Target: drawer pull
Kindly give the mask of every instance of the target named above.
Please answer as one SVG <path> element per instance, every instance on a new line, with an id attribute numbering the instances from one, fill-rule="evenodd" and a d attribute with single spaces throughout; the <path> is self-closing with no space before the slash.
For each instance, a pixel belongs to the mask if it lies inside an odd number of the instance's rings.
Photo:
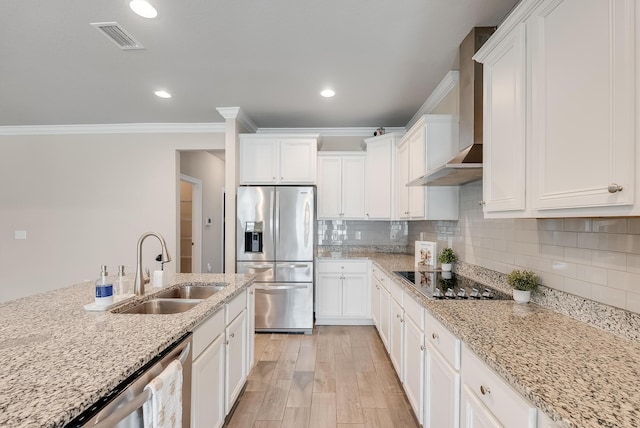
<path id="1" fill-rule="evenodd" d="M 609 185 L 607 190 L 608 190 L 609 193 L 615 193 L 623 190 L 623 187 L 615 183 L 613 183 Z"/>
<path id="2" fill-rule="evenodd" d="M 480 387 L 480 391 L 482 395 L 485 395 L 490 394 L 490 388 L 482 385 Z"/>
<path id="3" fill-rule="evenodd" d="M 435 340 L 439 339 L 439 335 L 438 334 L 434 332 L 433 334 L 432 332 L 432 338 Z"/>

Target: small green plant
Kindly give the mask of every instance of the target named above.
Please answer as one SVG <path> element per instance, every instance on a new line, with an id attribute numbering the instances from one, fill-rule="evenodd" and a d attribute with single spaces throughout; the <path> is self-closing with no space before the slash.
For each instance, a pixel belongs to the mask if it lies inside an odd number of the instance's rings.
<path id="1" fill-rule="evenodd" d="M 452 248 L 448 247 L 443 249 L 440 253 L 438 257 L 439 262 L 442 264 L 450 264 L 454 263 L 457 259 L 457 257 L 455 253 Z"/>
<path id="2" fill-rule="evenodd" d="M 532 291 L 536 289 L 539 284 L 539 280 L 538 276 L 531 271 L 524 270 L 522 271 L 518 270 L 514 270 L 507 275 L 507 281 L 510 286 L 517 290 L 526 291 Z"/>

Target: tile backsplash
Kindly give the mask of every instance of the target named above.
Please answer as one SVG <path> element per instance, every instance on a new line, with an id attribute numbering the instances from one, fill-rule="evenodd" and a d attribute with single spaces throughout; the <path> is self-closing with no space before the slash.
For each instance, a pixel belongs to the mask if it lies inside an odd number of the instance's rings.
<path id="1" fill-rule="evenodd" d="M 440 249 L 450 245 L 464 262 L 507 274 L 512 269 L 529 269 L 535 271 L 548 287 L 640 314 L 640 218 L 633 217 L 597 218 L 511 219 L 484 219 L 478 201 L 482 200 L 482 181 L 462 186 L 460 194 L 460 217 L 458 221 L 421 221 L 408 223 L 408 251 L 416 240 L 436 240 Z"/>
<path id="2" fill-rule="evenodd" d="M 408 222 L 404 221 L 368 221 L 346 220 L 319 220 L 317 223 L 318 245 L 329 246 L 395 246 L 408 244 Z"/>

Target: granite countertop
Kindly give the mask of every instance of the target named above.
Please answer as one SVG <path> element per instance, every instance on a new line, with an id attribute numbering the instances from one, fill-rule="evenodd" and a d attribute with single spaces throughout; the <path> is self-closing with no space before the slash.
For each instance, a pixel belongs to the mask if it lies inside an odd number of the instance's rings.
<path id="1" fill-rule="evenodd" d="M 179 284 L 204 285 L 214 283 L 228 283 L 227 287 L 186 312 L 168 315 L 136 315 L 85 311 L 83 305 L 93 302 L 94 282 L 88 282 L 0 304 L 0 427 L 62 427 L 105 395 L 133 373 L 209 316 L 253 282 L 254 275 L 232 274 L 176 274 L 168 287 L 154 288 L 147 285 L 147 294 L 135 300 L 145 300 L 161 291 Z"/>
<path id="2" fill-rule="evenodd" d="M 516 390 L 544 412 L 561 427 L 572 428 L 603 427 L 640 427 L 640 343 L 619 336 L 532 303 L 521 305 L 511 301 L 453 301 L 429 299 L 392 273 L 397 270 L 411 270 L 414 262 L 413 256 L 400 254 L 354 253 L 355 258 L 369 258 L 456 335 L 477 355 L 499 374 Z"/>

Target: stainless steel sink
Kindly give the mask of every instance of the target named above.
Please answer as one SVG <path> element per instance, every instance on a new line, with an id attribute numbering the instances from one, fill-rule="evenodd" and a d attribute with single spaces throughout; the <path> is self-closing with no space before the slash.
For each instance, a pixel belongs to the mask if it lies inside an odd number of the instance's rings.
<path id="1" fill-rule="evenodd" d="M 226 287 L 226 284 L 221 283 L 221 284 L 202 286 L 183 286 L 160 293 L 156 296 L 159 298 L 176 299 L 205 299 L 222 290 Z"/>
<path id="2" fill-rule="evenodd" d="M 169 299 L 157 298 L 155 299 L 148 300 L 119 313 L 124 314 L 172 314 L 184 312 L 194 307 L 203 300 L 191 299 Z"/>

